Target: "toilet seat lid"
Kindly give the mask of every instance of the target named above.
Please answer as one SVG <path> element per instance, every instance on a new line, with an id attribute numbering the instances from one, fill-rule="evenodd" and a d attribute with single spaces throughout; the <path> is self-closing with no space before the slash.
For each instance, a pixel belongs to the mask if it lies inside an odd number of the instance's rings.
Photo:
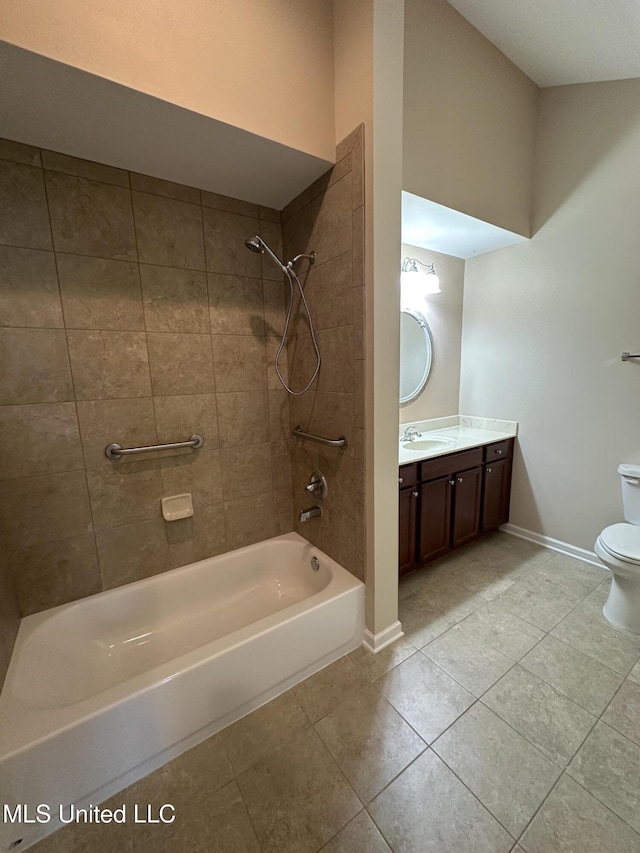
<path id="1" fill-rule="evenodd" d="M 600 535 L 600 541 L 604 548 L 614 556 L 628 562 L 636 563 L 640 563 L 640 527 L 629 523 L 616 523 L 605 528 Z"/>

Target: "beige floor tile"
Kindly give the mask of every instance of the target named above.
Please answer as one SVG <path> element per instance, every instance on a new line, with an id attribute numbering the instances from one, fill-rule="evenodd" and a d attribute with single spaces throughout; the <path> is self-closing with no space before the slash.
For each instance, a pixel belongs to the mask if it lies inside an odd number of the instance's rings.
<path id="1" fill-rule="evenodd" d="M 521 660 L 522 666 L 542 679 L 563 694 L 596 716 L 601 714 L 622 682 L 622 677 L 578 651 L 551 636 L 548 636 Z"/>
<path id="2" fill-rule="evenodd" d="M 489 603 L 469 616 L 461 623 L 464 628 L 508 657 L 517 661 L 539 642 L 545 636 L 545 632 L 511 613 L 499 605 Z"/>
<path id="3" fill-rule="evenodd" d="M 386 675 L 377 683 L 388 700 L 426 742 L 431 742 L 447 728 L 475 701 L 475 697 L 421 653 L 411 657 Z"/>
<path id="4" fill-rule="evenodd" d="M 464 616 L 458 616 L 454 610 L 444 614 L 428 606 L 426 602 L 420 598 L 414 593 L 399 603 L 399 617 L 405 634 L 405 638 L 415 646 L 421 648 L 461 620 Z"/>
<path id="5" fill-rule="evenodd" d="M 598 722 L 593 731 L 589 736 L 569 766 L 568 773 L 587 790 L 636 830 L 640 832 L 640 747 L 602 722 Z"/>
<path id="6" fill-rule="evenodd" d="M 640 661 L 637 662 L 631 671 L 628 676 L 629 679 L 637 683 L 640 683 Z"/>
<path id="7" fill-rule="evenodd" d="M 640 848 L 640 837 L 634 831 L 570 778 L 565 775 L 551 794 L 522 837 L 523 849 L 530 853 L 613 853 L 636 853 Z"/>
<path id="8" fill-rule="evenodd" d="M 456 625 L 423 649 L 424 654 L 476 696 L 480 696 L 513 666 L 513 661 L 483 641 L 460 625 Z"/>
<path id="9" fill-rule="evenodd" d="M 631 634 L 613 627 L 602 614 L 602 608 L 607 596 L 607 592 L 598 588 L 552 630 L 552 635 L 620 674 L 626 676 L 640 656 L 640 636 Z"/>
<path id="10" fill-rule="evenodd" d="M 484 705 L 476 703 L 446 732 L 433 745 L 434 750 L 515 838 L 522 832 L 560 775 L 561 769 L 547 758 Z"/>
<path id="11" fill-rule="evenodd" d="M 376 680 L 418 651 L 416 647 L 403 637 L 386 648 L 375 654 L 371 653 L 362 646 L 350 653 L 348 658 L 359 670 L 368 682 L 372 682 Z"/>
<path id="12" fill-rule="evenodd" d="M 366 804 L 427 747 L 425 743 L 374 685 L 341 705 L 315 725 L 316 730 L 362 802 Z"/>
<path id="13" fill-rule="evenodd" d="M 627 679 L 602 716 L 602 721 L 635 742 L 640 745 L 640 685 Z"/>
<path id="14" fill-rule="evenodd" d="M 473 853 L 506 853 L 511 850 L 513 839 L 446 766 L 432 750 L 427 750 L 370 804 L 369 811 L 385 838 L 396 853 L 460 853 L 473 850 Z"/>
<path id="15" fill-rule="evenodd" d="M 308 678 L 295 687 L 293 691 L 296 699 L 312 723 L 316 722 L 335 708 L 351 695 L 360 691 L 369 683 L 361 671 L 348 657 L 344 657 Z"/>
<path id="16" fill-rule="evenodd" d="M 36 853 L 111 853 L 116 850 L 122 853 L 128 853 L 132 850 L 131 829 L 131 815 L 127 815 L 125 810 L 126 823 L 93 824 L 77 823 L 67 825 L 30 848 Z M 100 804 L 103 809 L 120 809 L 124 803 L 121 793 Z M 65 815 L 68 815 L 68 808 L 65 808 Z"/>
<path id="17" fill-rule="evenodd" d="M 531 673 L 517 665 L 483 696 L 482 702 L 495 712 L 558 765 L 565 766 L 575 754 L 595 722 L 595 717 Z"/>
<path id="18" fill-rule="evenodd" d="M 459 614 L 459 618 L 463 618 L 476 610 L 485 603 L 485 599 L 463 586 L 455 573 L 454 575 L 440 578 L 425 586 L 415 594 L 430 607 L 444 613 L 455 612 Z"/>
<path id="19" fill-rule="evenodd" d="M 551 581 L 545 578 L 531 576 L 519 581 L 494 600 L 515 615 L 546 631 L 550 630 L 578 605 L 584 596 L 566 592 Z"/>
<path id="20" fill-rule="evenodd" d="M 607 575 L 605 569 L 562 554 L 554 554 L 550 559 L 535 569 L 532 574 L 535 576 L 547 578 L 570 592 L 574 591 L 579 592 L 580 588 L 584 589 L 587 594 L 601 584 Z"/>
<path id="21" fill-rule="evenodd" d="M 288 691 L 225 729 L 219 735 L 235 774 L 239 775 L 268 754 L 286 746 L 291 737 L 309 727 L 310 722 L 293 695 L 293 691 Z"/>
<path id="22" fill-rule="evenodd" d="M 390 849 L 366 811 L 363 810 L 342 830 L 326 845 L 322 849 L 321 853 L 390 853 Z"/>
<path id="23" fill-rule="evenodd" d="M 457 570 L 454 576 L 457 581 L 473 592 L 480 595 L 485 599 L 490 600 L 508 589 L 517 581 L 517 577 L 505 571 L 491 559 L 477 558 L 467 563 Z"/>
<path id="24" fill-rule="evenodd" d="M 155 836 L 148 842 L 136 845 L 136 832 L 134 826 L 133 835 L 135 853 L 195 853 L 260 853 L 260 848 L 236 781 L 232 781 L 211 796 L 206 805 L 193 808 L 191 803 L 181 812 L 176 810 L 176 821 L 169 827 L 161 827 Z"/>
<path id="25" fill-rule="evenodd" d="M 315 731 L 310 728 L 290 740 L 288 747 L 267 757 L 237 778 L 263 853 L 314 853 L 328 841 L 360 811 L 361 804 Z"/>

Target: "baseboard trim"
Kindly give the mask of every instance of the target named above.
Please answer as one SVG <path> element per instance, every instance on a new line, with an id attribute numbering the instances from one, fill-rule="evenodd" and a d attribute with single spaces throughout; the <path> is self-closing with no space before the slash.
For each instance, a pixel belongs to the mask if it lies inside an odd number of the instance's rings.
<path id="1" fill-rule="evenodd" d="M 578 547 L 557 539 L 507 523 L 498 528 L 503 532 L 507 533 L 557 552 L 596 566 L 603 569 L 602 563 L 598 559 L 595 553 Z"/>
<path id="2" fill-rule="evenodd" d="M 374 634 L 367 629 L 364 632 L 363 646 L 369 651 L 375 654 L 393 643 L 404 635 L 400 621 L 396 621 L 382 631 Z"/>

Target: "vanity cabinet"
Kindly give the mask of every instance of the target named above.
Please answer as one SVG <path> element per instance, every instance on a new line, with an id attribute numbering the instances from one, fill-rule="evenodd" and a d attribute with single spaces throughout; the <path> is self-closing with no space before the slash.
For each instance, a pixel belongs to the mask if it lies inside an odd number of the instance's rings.
<path id="1" fill-rule="evenodd" d="M 403 574 L 415 567 L 430 562 L 496 528 L 508 520 L 511 479 L 512 439 L 484 446 L 441 456 L 400 467 L 400 539 L 399 572 Z"/>

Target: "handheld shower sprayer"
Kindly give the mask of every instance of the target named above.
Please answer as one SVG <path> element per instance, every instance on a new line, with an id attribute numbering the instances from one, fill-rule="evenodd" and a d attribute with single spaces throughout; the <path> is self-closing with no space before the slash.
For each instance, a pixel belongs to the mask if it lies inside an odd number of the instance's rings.
<path id="1" fill-rule="evenodd" d="M 294 270 L 294 266 L 300 259 L 307 259 L 310 267 L 316 260 L 316 252 L 298 254 L 285 265 L 258 234 L 245 240 L 245 246 L 250 250 L 256 253 L 267 253 L 282 271 L 288 280 L 290 292 L 289 297 L 289 303 L 281 341 L 276 355 L 274 364 L 276 372 L 281 383 L 288 393 L 294 396 L 300 396 L 308 390 L 318 375 L 321 364 L 321 358 L 309 307 L 305 296 L 303 287 Z M 294 297 L 294 279 L 297 284 L 301 300 L 306 311 L 312 343 L 316 354 L 317 363 L 313 375 L 305 387 L 298 391 L 291 389 L 281 374 L 279 363 L 279 359 L 286 344 L 293 307 Z"/>

